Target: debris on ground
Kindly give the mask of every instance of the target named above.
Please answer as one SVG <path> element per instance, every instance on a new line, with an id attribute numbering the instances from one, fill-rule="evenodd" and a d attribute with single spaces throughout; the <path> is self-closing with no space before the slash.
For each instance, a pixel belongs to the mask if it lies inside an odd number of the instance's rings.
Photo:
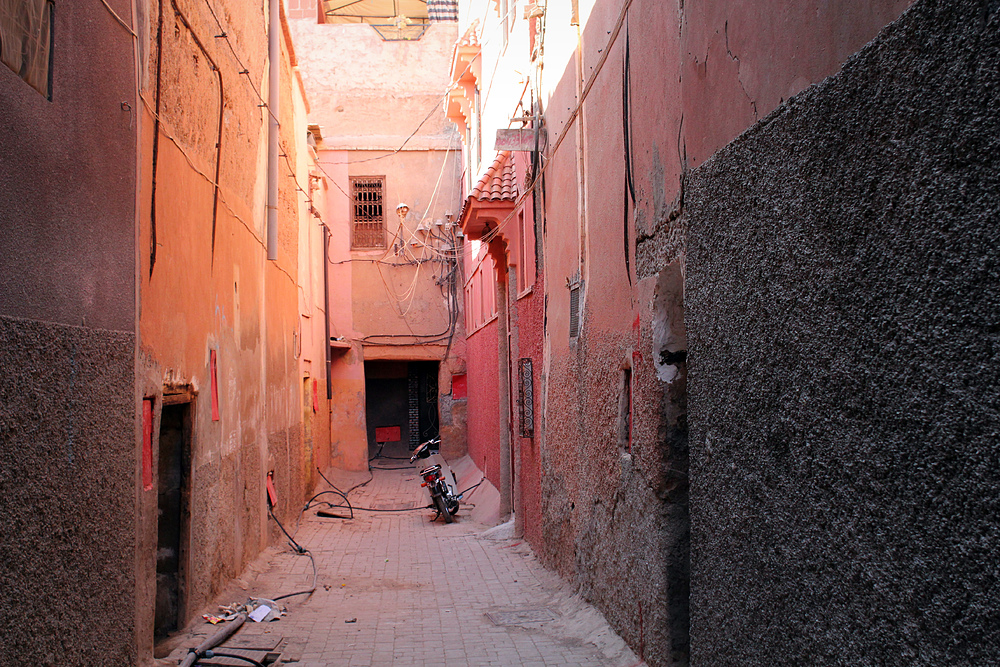
<path id="1" fill-rule="evenodd" d="M 238 614 L 245 613 L 251 619 L 257 622 L 268 622 L 277 620 L 282 616 L 286 615 L 286 610 L 273 600 L 261 598 L 249 598 L 246 603 L 235 602 L 228 605 L 219 605 L 219 610 L 223 615 L 222 617 L 203 615 L 207 622 L 214 624 L 224 621 L 230 621 L 236 618 Z"/>

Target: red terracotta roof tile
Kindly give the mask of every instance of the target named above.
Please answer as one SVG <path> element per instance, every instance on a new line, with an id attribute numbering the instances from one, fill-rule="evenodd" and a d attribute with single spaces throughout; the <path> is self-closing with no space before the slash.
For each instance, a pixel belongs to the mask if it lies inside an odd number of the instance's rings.
<path id="1" fill-rule="evenodd" d="M 479 20 L 475 18 L 470 24 L 464 35 L 457 41 L 457 46 L 462 47 L 480 47 L 477 31 Z"/>
<path id="2" fill-rule="evenodd" d="M 516 180 L 513 155 L 510 151 L 503 151 L 498 153 L 496 158 L 473 189 L 471 195 L 480 201 L 516 201 L 518 197 L 518 189 Z"/>

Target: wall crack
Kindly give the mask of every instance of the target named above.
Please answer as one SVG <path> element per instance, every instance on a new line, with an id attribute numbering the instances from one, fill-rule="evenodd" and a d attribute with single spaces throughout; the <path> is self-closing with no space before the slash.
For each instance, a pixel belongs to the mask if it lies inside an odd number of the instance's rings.
<path id="1" fill-rule="evenodd" d="M 742 79 L 741 70 L 742 65 L 739 57 L 732 52 L 729 45 L 728 28 L 728 20 L 725 23 L 725 33 L 726 51 L 730 58 L 732 60 L 738 64 L 738 70 L 737 79 L 740 85 L 740 86 L 752 107 L 755 121 L 759 119 L 756 102 L 747 90 L 745 85 Z"/>

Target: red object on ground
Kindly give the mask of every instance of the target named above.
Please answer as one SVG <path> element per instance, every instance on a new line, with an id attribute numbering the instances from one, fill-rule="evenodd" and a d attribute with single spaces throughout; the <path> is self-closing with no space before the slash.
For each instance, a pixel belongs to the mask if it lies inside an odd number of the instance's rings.
<path id="1" fill-rule="evenodd" d="M 143 438 L 142 461 L 142 475 L 143 489 L 147 491 L 153 489 L 152 478 L 152 440 L 153 420 L 152 411 L 153 399 L 147 398 L 143 400 Z"/>
<path id="2" fill-rule="evenodd" d="M 220 417 L 218 395 L 217 368 L 217 355 L 216 350 L 212 349 L 210 353 L 211 390 L 211 399 L 212 421 L 219 421 Z"/>
<path id="3" fill-rule="evenodd" d="M 466 399 L 468 390 L 467 387 L 467 376 L 463 374 L 461 375 L 454 375 L 452 378 L 452 400 Z"/>
<path id="4" fill-rule="evenodd" d="M 401 439 L 401 431 L 400 426 L 392 426 L 390 427 L 376 427 L 375 432 L 375 439 L 377 443 L 396 442 Z"/>

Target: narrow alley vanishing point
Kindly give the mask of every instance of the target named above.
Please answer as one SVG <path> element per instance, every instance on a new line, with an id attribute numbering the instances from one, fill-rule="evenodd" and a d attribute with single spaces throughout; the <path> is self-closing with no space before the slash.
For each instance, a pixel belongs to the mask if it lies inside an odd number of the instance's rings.
<path id="1" fill-rule="evenodd" d="M 231 641 L 274 643 L 275 659 L 317 665 L 445 664 L 766 667 L 777 665 L 1000 665 L 1000 252 L 1000 2 L 982 0 L 0 0 L 0 517 L 0 664 L 142 667 L 216 660 L 186 651 L 215 630 L 205 619 L 221 605 L 310 587 L 313 559 L 287 550 L 286 528 L 313 554 L 319 588 L 289 597 L 281 621 L 245 624 Z M 433 523 L 411 466 L 385 465 L 430 440 L 472 491 L 455 524 Z M 301 509 L 315 492 L 366 481 L 370 466 L 389 467 L 349 494 L 362 509 L 348 522 Z"/>

